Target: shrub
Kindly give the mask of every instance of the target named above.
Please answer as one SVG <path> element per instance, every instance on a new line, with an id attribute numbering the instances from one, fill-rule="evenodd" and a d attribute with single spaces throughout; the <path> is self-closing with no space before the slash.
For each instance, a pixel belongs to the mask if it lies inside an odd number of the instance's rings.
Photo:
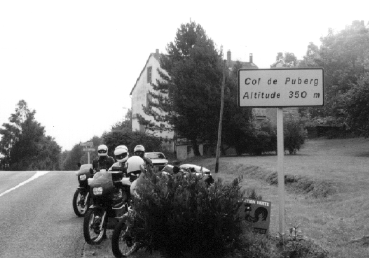
<path id="1" fill-rule="evenodd" d="M 163 257 L 221 257 L 235 248 L 240 242 L 240 238 L 243 232 L 241 219 L 236 215 L 240 206 L 243 195 L 240 184 L 241 178 L 235 179 L 231 184 L 224 184 L 219 178 L 212 186 L 207 186 L 202 179 L 194 175 L 184 176 L 180 175 L 172 176 L 158 175 L 148 172 L 142 186 L 137 190 L 141 198 L 134 201 L 134 213 L 130 220 L 134 223 L 133 232 L 137 240 L 141 242 L 147 251 L 158 250 Z"/>
<path id="2" fill-rule="evenodd" d="M 307 134 L 304 129 L 303 122 L 299 117 L 294 116 L 290 115 L 284 121 L 284 149 L 289 151 L 289 154 L 296 154 L 296 153 L 304 143 L 306 138 L 307 138 Z"/>
<path id="3" fill-rule="evenodd" d="M 136 131 L 135 132 L 125 131 L 115 131 L 113 132 L 104 133 L 102 137 L 104 144 L 108 145 L 109 151 L 109 155 L 113 156 L 114 149 L 119 145 L 125 145 L 129 148 L 129 153 L 133 153 L 134 147 L 139 144 L 144 145 L 146 152 L 155 151 L 161 151 L 161 139 L 157 137 L 140 132 Z"/>
<path id="4" fill-rule="evenodd" d="M 251 134 L 247 138 L 247 143 L 246 153 L 253 155 L 260 155 L 264 153 L 272 152 L 276 152 L 277 142 L 276 134 L 276 130 L 268 120 L 263 122 L 255 122 L 253 125 L 253 130 Z"/>

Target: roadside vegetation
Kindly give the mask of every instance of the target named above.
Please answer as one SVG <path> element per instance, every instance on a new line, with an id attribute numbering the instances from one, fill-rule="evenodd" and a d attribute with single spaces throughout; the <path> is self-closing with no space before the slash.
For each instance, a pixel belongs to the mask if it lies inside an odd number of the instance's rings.
<path id="1" fill-rule="evenodd" d="M 220 172 L 212 175 L 217 179 L 221 179 L 224 185 L 230 184 L 237 178 L 243 177 L 239 182 L 240 190 L 247 196 L 271 202 L 270 230 L 267 235 L 251 233 L 246 226 L 240 237 L 241 245 L 224 257 L 329 257 L 333 258 L 368 257 L 369 248 L 368 243 L 369 226 L 368 222 L 369 214 L 369 172 L 368 168 L 369 156 L 369 144 L 367 139 L 360 138 L 338 139 L 327 139 L 321 138 L 307 141 L 298 154 L 294 155 L 284 155 L 284 171 L 286 176 L 300 179 L 298 184 L 286 179 L 286 195 L 285 206 L 286 210 L 285 235 L 282 242 L 278 234 L 278 192 L 276 181 L 271 179 L 276 172 L 277 157 L 269 154 L 258 156 L 253 155 L 233 156 L 225 156 L 220 159 Z M 101 247 L 88 247 L 85 251 L 86 257 L 106 256 L 112 257 L 109 238 Z M 195 157 L 182 162 L 200 164 L 214 171 L 215 161 L 214 157 Z M 163 258 L 157 250 L 151 254 L 141 249 L 133 258 Z"/>

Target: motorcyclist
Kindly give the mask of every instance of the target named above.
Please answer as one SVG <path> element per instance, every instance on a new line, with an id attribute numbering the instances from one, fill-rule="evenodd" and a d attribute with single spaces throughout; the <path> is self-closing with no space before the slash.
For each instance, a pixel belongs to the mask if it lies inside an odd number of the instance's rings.
<path id="1" fill-rule="evenodd" d="M 136 193 L 136 189 L 141 183 L 143 175 L 144 177 L 145 166 L 145 162 L 141 157 L 137 156 L 131 156 L 127 161 L 127 173 L 130 179 L 131 185 L 130 190 L 130 194 L 132 195 Z"/>
<path id="2" fill-rule="evenodd" d="M 129 154 L 128 149 L 125 145 L 120 145 L 115 148 L 114 152 L 114 156 L 117 162 L 116 162 L 108 169 L 114 173 L 122 173 L 121 177 L 125 177 L 127 168 L 126 163 Z M 122 201 L 122 191 L 121 189 L 117 189 L 117 190 L 113 195 L 113 201 L 117 201 L 116 206 L 120 206 L 120 201 Z"/>
<path id="3" fill-rule="evenodd" d="M 108 170 L 114 163 L 114 159 L 110 156 L 108 154 L 108 147 L 105 145 L 103 144 L 98 146 L 98 158 L 94 159 L 93 162 L 93 168 L 94 172 L 100 171 L 100 169 L 104 169 Z"/>
<path id="4" fill-rule="evenodd" d="M 145 156 L 145 147 L 142 145 L 136 145 L 134 149 L 134 155 L 141 157 L 144 161 L 146 165 L 147 169 L 148 169 L 152 170 L 153 168 L 153 164 L 151 160 L 152 159 L 150 159 L 146 157 Z"/>
<path id="5" fill-rule="evenodd" d="M 128 160 L 129 156 L 128 148 L 124 145 L 120 145 L 116 147 L 114 151 L 114 156 L 117 162 L 113 164 L 109 170 L 116 170 L 122 171 L 125 175 L 126 171 L 126 161 Z"/>

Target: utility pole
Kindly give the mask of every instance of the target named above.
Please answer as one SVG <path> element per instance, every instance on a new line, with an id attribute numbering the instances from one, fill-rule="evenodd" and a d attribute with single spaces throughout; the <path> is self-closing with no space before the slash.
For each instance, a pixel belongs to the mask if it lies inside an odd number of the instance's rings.
<path id="1" fill-rule="evenodd" d="M 215 173 L 218 173 L 219 167 L 219 162 L 220 152 L 221 142 L 222 124 L 223 115 L 224 103 L 224 96 L 225 80 L 225 76 L 226 60 L 224 60 L 223 63 L 223 79 L 221 87 L 221 103 L 220 114 L 218 132 L 218 137 L 216 151 L 216 160 Z"/>

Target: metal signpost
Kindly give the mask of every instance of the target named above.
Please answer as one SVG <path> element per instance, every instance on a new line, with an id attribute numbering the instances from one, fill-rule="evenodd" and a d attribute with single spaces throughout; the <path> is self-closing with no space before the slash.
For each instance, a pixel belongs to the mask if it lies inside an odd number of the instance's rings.
<path id="1" fill-rule="evenodd" d="M 85 152 L 87 152 L 88 156 L 88 164 L 90 164 L 90 152 L 94 152 L 95 150 L 95 148 L 93 148 L 93 142 L 90 141 L 90 142 L 81 143 L 80 146 L 86 147 L 82 150 Z"/>
<path id="2" fill-rule="evenodd" d="M 290 69 L 242 69 L 238 71 L 238 103 L 240 107 L 258 107 L 277 108 L 277 151 L 278 155 L 277 162 L 278 182 L 279 204 L 279 232 L 282 237 L 284 235 L 285 211 L 284 169 L 283 165 L 284 153 L 283 114 L 283 107 L 324 106 L 324 70 L 320 68 L 303 69 L 295 68 Z"/>

